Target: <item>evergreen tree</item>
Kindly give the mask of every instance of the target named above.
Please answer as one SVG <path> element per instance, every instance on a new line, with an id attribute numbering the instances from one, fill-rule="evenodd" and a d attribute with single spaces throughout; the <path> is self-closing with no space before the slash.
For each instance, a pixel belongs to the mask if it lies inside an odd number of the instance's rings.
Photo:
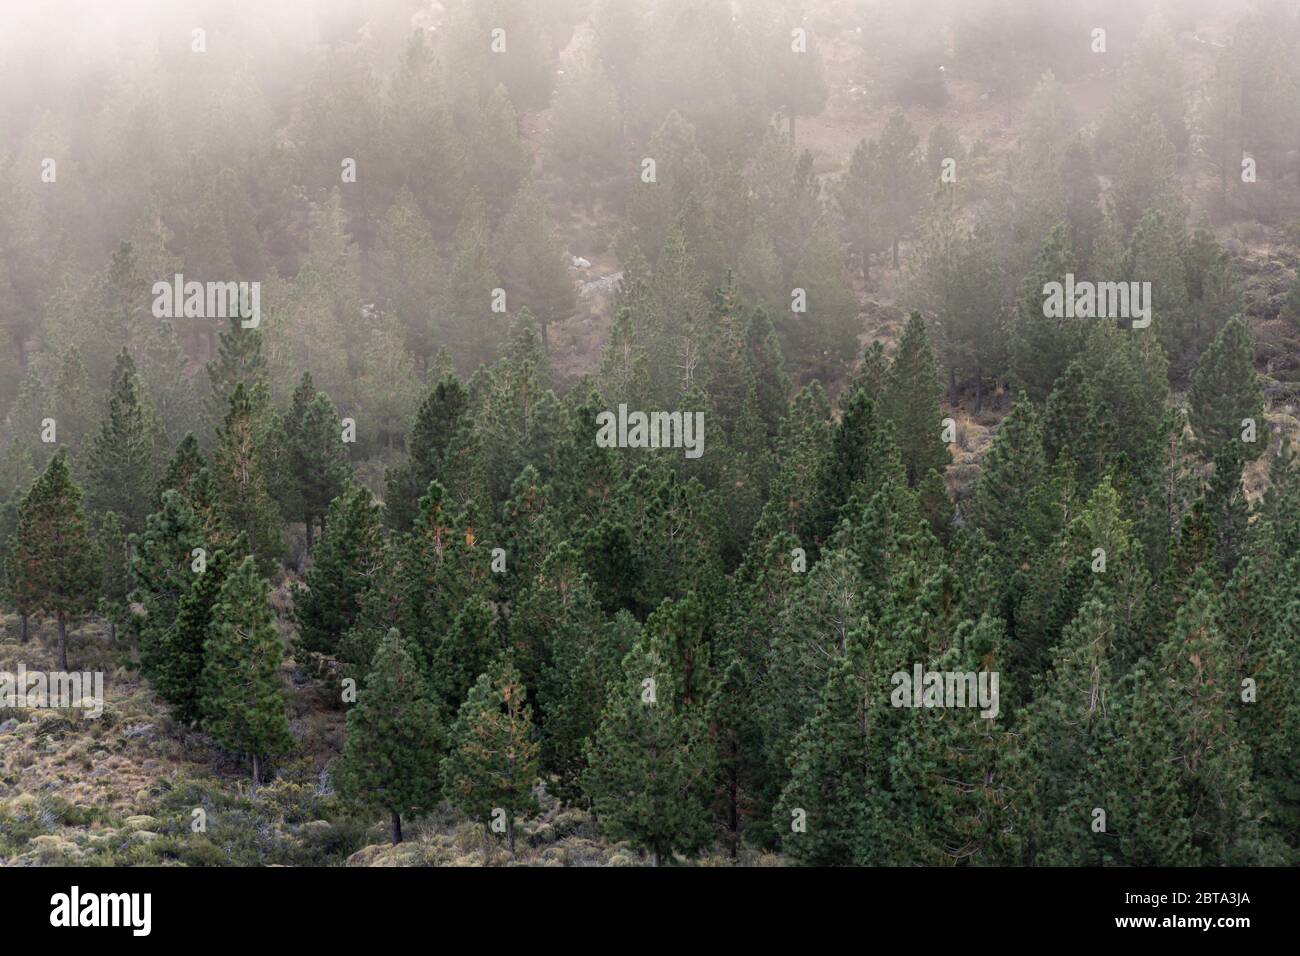
<path id="1" fill-rule="evenodd" d="M 250 555 L 229 572 L 218 593 L 205 646 L 201 683 L 203 727 L 224 748 L 251 757 L 253 783 L 259 783 L 262 763 L 268 757 L 287 752 L 294 743 L 289 731 L 284 692 L 279 671 L 282 661 L 282 644 L 269 603 L 269 584 L 258 572 L 254 557 Z"/>
<path id="2" fill-rule="evenodd" d="M 340 640 L 358 621 L 365 592 L 374 586 L 382 565 L 383 541 L 380 512 L 368 488 L 348 483 L 330 505 L 322 536 L 316 548 L 312 564 L 304 576 L 304 585 L 294 589 L 294 617 L 298 626 L 298 643 L 308 655 L 334 656 L 338 652 Z"/>
<path id="3" fill-rule="evenodd" d="M 267 362 L 262 350 L 263 341 L 260 329 L 244 328 L 239 317 L 231 317 L 226 329 L 219 333 L 219 351 L 206 367 L 210 388 L 206 409 L 208 421 L 218 428 L 227 412 L 238 385 L 243 384 L 246 390 L 251 390 L 254 384 L 267 375 Z"/>
<path id="4" fill-rule="evenodd" d="M 60 450 L 21 500 L 16 528 L 8 546 L 7 572 L 10 592 L 22 613 L 38 610 L 55 616 L 58 628 L 60 669 L 67 672 L 67 628 L 94 607 L 100 584 L 100 569 L 97 555 L 82 508 L 82 490 L 73 482 L 64 450 Z"/>
<path id="5" fill-rule="evenodd" d="M 526 181 L 518 190 L 501 226 L 499 270 L 504 280 L 508 303 L 514 309 L 527 308 L 538 320 L 543 343 L 547 342 L 547 330 L 551 325 L 569 317 L 577 304 L 574 285 L 563 254 L 552 233 L 552 224 L 540 191 L 531 181 Z"/>
<path id="6" fill-rule="evenodd" d="M 703 704 L 688 705 L 683 699 L 681 679 L 670 666 L 671 653 L 647 630 L 623 661 L 621 679 L 611 683 L 599 727 L 587 747 L 587 769 L 582 779 L 602 829 L 612 839 L 626 839 L 649 851 L 654 866 L 675 852 L 690 854 L 706 847 L 714 836 L 710 810 L 716 754 L 708 738 Z"/>
<path id="7" fill-rule="evenodd" d="M 262 448 L 258 433 L 258 421 L 253 396 L 240 382 L 235 386 L 219 436 L 219 441 L 214 458 L 217 501 L 227 523 L 233 530 L 247 535 L 250 548 L 264 570 L 270 570 L 279 559 L 282 548 L 279 514 L 268 490 L 268 481 L 260 454 Z"/>
<path id="8" fill-rule="evenodd" d="M 208 469 L 208 464 L 193 433 L 187 433 L 177 446 L 162 475 L 155 489 L 151 510 L 156 511 L 160 509 L 164 493 L 169 490 L 175 490 L 194 504 L 193 494 L 195 482 L 200 472 Z"/>
<path id="9" fill-rule="evenodd" d="M 915 487 L 932 468 L 941 473 L 950 461 L 950 456 L 940 436 L 939 397 L 942 391 L 932 351 L 919 313 L 913 312 L 899 340 L 898 350 L 887 376 L 881 405 L 883 413 L 894 424 L 896 441 L 906 469 L 908 485 Z"/>
<path id="10" fill-rule="evenodd" d="M 192 577 L 192 582 L 177 604 L 174 625 L 157 636 L 157 648 L 151 655 L 149 677 L 159 696 L 172 705 L 175 718 L 182 724 L 193 725 L 202 717 L 201 685 L 205 663 L 205 649 L 222 586 L 238 559 L 239 551 L 216 550 L 204 563 L 202 573 L 187 568 Z"/>
<path id="11" fill-rule="evenodd" d="M 314 541 L 314 526 L 317 518 L 324 522 L 329 505 L 341 492 L 351 470 L 345 447 L 341 439 L 341 424 L 334 408 L 327 396 L 315 390 L 310 373 L 305 371 L 294 393 L 290 410 L 284 424 L 288 470 L 293 486 L 295 503 L 299 505 L 306 529 L 308 552 L 312 549 Z"/>
<path id="12" fill-rule="evenodd" d="M 487 828 L 502 823 L 511 855 L 515 851 L 515 820 L 519 815 L 538 809 L 533 790 L 538 774 L 538 745 L 533 739 L 532 711 L 526 702 L 526 690 L 517 671 L 507 657 L 502 657 L 478 678 L 461 707 L 450 734 L 450 751 L 442 763 L 443 784 L 448 800 L 485 827 L 485 863 L 487 859 Z"/>
<path id="13" fill-rule="evenodd" d="M 455 434 L 464 422 L 468 406 L 468 397 L 455 375 L 448 375 L 429 392 L 421 403 L 408 442 L 409 460 L 401 465 L 388 470 L 385 475 L 385 507 L 388 526 L 398 531 L 409 531 L 418 511 L 419 500 L 428 488 L 430 482 L 445 476 L 447 450 Z"/>
<path id="14" fill-rule="evenodd" d="M 1024 516 L 1026 496 L 1044 475 L 1045 467 L 1038 417 L 1034 407 L 1023 394 L 1018 396 L 1010 412 L 1000 424 L 992 446 L 986 456 L 966 513 L 992 541 L 1002 544 L 1014 536 Z"/>
<path id="15" fill-rule="evenodd" d="M 205 551 L 215 546 L 207 539 L 201 520 L 179 491 L 168 490 L 163 493 L 160 510 L 149 515 L 143 532 L 130 538 L 131 549 L 130 576 L 133 597 L 142 604 L 144 613 L 132 622 L 138 636 L 142 672 L 151 679 L 167 664 L 164 642 L 173 631 L 181 603 L 195 583 L 198 548 Z"/>
<path id="16" fill-rule="evenodd" d="M 379 645 L 357 702 L 347 715 L 347 738 L 342 755 L 332 769 L 332 777 L 341 793 L 350 803 L 366 809 L 386 810 L 390 816 L 392 844 L 402 842 L 401 818 L 431 811 L 437 806 L 441 790 L 440 767 L 444 746 L 445 732 L 437 705 L 423 677 L 416 656 L 394 628 Z"/>
<path id="17" fill-rule="evenodd" d="M 95 539 L 101 563 L 98 610 L 107 622 L 110 642 L 116 644 L 118 627 L 126 621 L 129 612 L 128 605 L 130 583 L 127 538 L 116 513 L 109 511 L 103 517 Z"/>
<path id="18" fill-rule="evenodd" d="M 92 444 L 86 466 L 89 506 L 98 513 L 115 511 L 128 531 L 140 530 L 148 513 L 158 471 L 163 440 L 160 428 L 144 395 L 133 361 L 124 349 L 118 356 L 113 375 L 108 414 Z"/>
<path id="19" fill-rule="evenodd" d="M 1189 419 L 1200 445 L 1210 459 L 1228 442 L 1242 442 L 1248 419 L 1253 422 L 1256 433 L 1255 444 L 1243 446 L 1243 457 L 1258 457 L 1267 443 L 1267 425 L 1264 418 L 1262 393 L 1254 368 L 1254 347 L 1250 330 L 1240 317 L 1234 317 L 1220 331 L 1204 354 L 1193 376 L 1189 399 Z"/>

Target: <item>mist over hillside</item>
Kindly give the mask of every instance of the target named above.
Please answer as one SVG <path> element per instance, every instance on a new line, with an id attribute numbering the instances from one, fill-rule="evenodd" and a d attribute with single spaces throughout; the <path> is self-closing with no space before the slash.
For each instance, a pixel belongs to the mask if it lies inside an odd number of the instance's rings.
<path id="1" fill-rule="evenodd" d="M 0 5 L 0 857 L 7 866 L 1294 866 L 1300 857 L 1300 461 L 1300 3 L 1265 0 L 292 0 L 18 0 Z"/>

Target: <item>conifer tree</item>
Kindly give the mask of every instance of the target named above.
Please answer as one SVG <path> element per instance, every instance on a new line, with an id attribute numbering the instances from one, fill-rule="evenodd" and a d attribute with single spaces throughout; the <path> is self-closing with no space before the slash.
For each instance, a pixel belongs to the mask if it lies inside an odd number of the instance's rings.
<path id="1" fill-rule="evenodd" d="M 284 691 L 279 671 L 282 660 L 282 643 L 269 605 L 269 583 L 258 572 L 255 558 L 251 554 L 228 574 L 217 595 L 205 648 L 201 679 L 203 726 L 223 748 L 251 757 L 253 784 L 260 783 L 261 767 L 266 758 L 288 751 L 294 742 L 289 732 Z"/>
<path id="2" fill-rule="evenodd" d="M 362 808 L 387 811 L 391 821 L 391 838 L 394 846 L 402 841 L 401 818 L 428 812 L 436 807 L 441 792 L 440 763 L 443 754 L 445 733 L 436 702 L 424 679 L 416 656 L 394 628 L 378 646 L 358 700 L 347 716 L 347 738 L 342 755 L 331 771 L 340 793 L 351 803 Z"/>
<path id="3" fill-rule="evenodd" d="M 131 536 L 130 577 L 133 595 L 143 606 L 144 614 L 132 623 L 138 635 L 142 672 L 151 679 L 165 664 L 164 641 L 174 628 L 181 602 L 195 584 L 197 549 L 208 550 L 214 546 L 207 538 L 201 521 L 179 490 L 163 491 L 161 509 L 147 517 L 144 532 Z"/>
<path id="4" fill-rule="evenodd" d="M 492 606 L 482 597 L 472 596 L 456 613 L 450 627 L 435 647 L 430 667 L 432 691 L 446 713 L 454 715 L 479 676 L 485 673 L 502 649 Z"/>
<path id="5" fill-rule="evenodd" d="M 1011 362 L 1013 377 L 1033 400 L 1044 401 L 1066 367 L 1083 348 L 1086 328 L 1079 319 L 1045 315 L 1045 284 L 1064 283 L 1066 274 L 1075 271 L 1074 252 L 1069 246 L 1066 224 L 1062 223 L 1053 228 L 1035 257 L 1031 271 L 1024 277 L 1012 323 Z"/>
<path id="6" fill-rule="evenodd" d="M 100 567 L 81 504 L 83 492 L 72 480 L 65 452 L 61 449 L 24 496 L 19 507 L 17 525 L 8 547 L 7 569 L 10 591 L 21 612 L 39 610 L 55 616 L 58 629 L 60 669 L 67 672 L 67 629 L 93 608 L 100 587 Z"/>
<path id="7" fill-rule="evenodd" d="M 655 866 L 675 852 L 690 854 L 705 848 L 714 836 L 710 810 L 716 754 L 708 738 L 703 704 L 687 705 L 682 698 L 682 683 L 669 664 L 670 654 L 647 630 L 623 661 L 621 679 L 612 683 L 597 731 L 587 745 L 587 769 L 581 778 L 603 832 L 613 839 L 626 839 L 648 851 Z"/>
<path id="8" fill-rule="evenodd" d="M 130 585 L 127 538 L 116 513 L 109 511 L 103 517 L 95 539 L 101 564 L 98 610 L 107 623 L 110 643 L 116 644 L 118 627 L 125 622 L 128 612 L 128 600 Z"/>
<path id="9" fill-rule="evenodd" d="M 239 317 L 231 317 L 226 329 L 219 333 L 219 352 L 206 366 L 210 389 L 206 407 L 207 420 L 219 430 L 232 402 L 237 386 L 242 384 L 246 390 L 251 390 L 256 382 L 265 378 L 268 366 L 262 350 L 262 335 L 260 329 L 244 328 Z"/>
<path id="10" fill-rule="evenodd" d="M 219 441 L 214 458 L 217 502 L 230 528 L 247 535 L 250 548 L 263 569 L 269 570 L 280 557 L 282 547 L 279 513 L 269 493 L 267 475 L 263 469 L 256 411 L 252 394 L 239 382 L 234 388 L 224 422 L 219 433 Z"/>
<path id="11" fill-rule="evenodd" d="M 1113 746 L 1117 680 L 1112 662 L 1115 633 L 1113 610 L 1095 598 L 1084 603 L 1053 651 L 1054 663 L 1032 705 L 1025 724 L 1026 757 L 1036 779 L 1031 790 L 1030 853 L 1033 862 L 1048 865 L 1098 865 L 1114 857 L 1110 838 L 1091 829 L 1093 807 L 1106 805 L 1107 783 L 1102 755 Z"/>
<path id="12" fill-rule="evenodd" d="M 340 421 L 328 397 L 315 390 L 309 371 L 304 373 L 294 393 L 290 410 L 284 424 L 287 466 L 293 489 L 293 501 L 300 509 L 306 529 L 308 552 L 313 548 L 315 523 L 318 518 L 323 522 L 330 504 L 341 492 L 351 470 L 345 447 L 341 439 Z"/>
<path id="13" fill-rule="evenodd" d="M 175 490 L 193 503 L 193 486 L 199 472 L 208 468 L 208 464 L 193 433 L 186 433 L 177 446 L 156 486 L 151 511 L 160 510 L 163 494 L 169 490 Z"/>
<path id="14" fill-rule="evenodd" d="M 1300 329 L 1300 274 L 1291 287 L 1280 311 L 1279 316 L 1295 328 Z"/>
<path id="15" fill-rule="evenodd" d="M 163 443 L 161 430 L 146 399 L 133 361 L 124 349 L 117 357 L 109 400 L 108 413 L 92 443 L 86 466 L 89 506 L 98 513 L 115 511 L 128 531 L 140 530 L 148 513 L 160 462 L 159 453 Z"/>
<path id="16" fill-rule="evenodd" d="M 298 625 L 298 642 L 306 653 L 332 657 L 338 652 L 340 640 L 358 621 L 365 592 L 375 585 L 382 563 L 383 542 L 380 511 L 368 487 L 348 483 L 329 506 L 328 516 L 311 565 L 304 577 L 304 585 L 294 589 L 294 617 Z"/>
<path id="17" fill-rule="evenodd" d="M 794 861 L 806 865 L 862 865 L 873 858 L 872 844 L 882 836 L 881 820 L 876 817 L 882 807 L 879 779 L 885 777 L 885 767 L 870 756 L 880 748 L 872 733 L 873 715 L 879 710 L 868 697 L 852 658 L 846 656 L 835 664 L 814 713 L 795 738 L 789 760 L 792 766 L 790 779 L 774 812 L 774 827 L 782 836 L 782 848 Z"/>
<path id="18" fill-rule="evenodd" d="M 181 724 L 193 725 L 202 715 L 201 684 L 205 662 L 205 646 L 211 632 L 213 616 L 222 587 L 244 548 L 238 548 L 232 551 L 216 550 L 203 564 L 203 571 L 197 572 L 191 567 L 192 582 L 177 604 L 174 625 L 158 635 L 156 651 L 151 655 L 150 680 L 158 694 L 173 707 L 173 714 Z"/>
<path id="19" fill-rule="evenodd" d="M 1253 421 L 1256 435 L 1254 444 L 1244 444 L 1243 455 L 1248 458 L 1259 457 L 1267 443 L 1267 425 L 1264 418 L 1262 393 L 1254 368 L 1254 347 L 1250 330 L 1239 316 L 1227 322 L 1204 353 L 1193 376 L 1189 399 L 1189 420 L 1206 457 L 1211 458 L 1228 442 L 1241 442 L 1247 419 Z"/>
<path id="20" fill-rule="evenodd" d="M 547 342 L 548 327 L 572 314 L 576 301 L 574 283 L 568 272 L 568 265 L 552 233 L 553 227 L 540 190 L 529 179 L 521 185 L 501 226 L 501 250 L 498 269 L 504 280 L 508 301 L 513 309 L 526 308 L 537 318 L 543 343 Z"/>
<path id="21" fill-rule="evenodd" d="M 468 407 L 468 397 L 459 380 L 453 375 L 448 375 L 434 386 L 422 401 L 408 440 L 409 460 L 385 473 L 385 504 L 387 525 L 397 531 L 409 531 L 418 512 L 419 502 L 433 479 L 445 480 L 447 450 L 458 429 L 462 426 Z"/>
<path id="22" fill-rule="evenodd" d="M 942 389 L 933 355 L 920 314 L 913 311 L 899 340 L 898 350 L 887 376 L 881 405 L 883 414 L 894 424 L 896 441 L 905 466 L 909 486 L 915 487 L 932 468 L 941 473 L 950 461 L 950 456 L 940 436 L 939 399 Z"/>
<path id="23" fill-rule="evenodd" d="M 1010 413 L 1002 421 L 984 462 L 966 513 L 992 541 L 1002 544 L 1015 534 L 1024 516 L 1026 496 L 1044 474 L 1045 466 L 1037 411 L 1022 393 L 1017 398 Z"/>
<path id="24" fill-rule="evenodd" d="M 917 136 L 901 110 L 894 110 L 879 136 L 876 169 L 871 181 L 874 187 L 875 215 L 892 258 L 893 268 L 898 269 L 900 241 L 909 235 L 926 190 L 924 169 Z"/>
<path id="25" fill-rule="evenodd" d="M 515 820 L 522 814 L 538 808 L 532 791 L 538 776 L 538 744 L 533 740 L 532 709 L 526 702 L 526 688 L 508 657 L 502 657 L 480 676 L 469 693 L 450 732 L 450 750 L 442 764 L 443 787 L 449 801 L 485 827 L 485 863 L 487 859 L 487 828 L 501 822 L 510 854 L 515 851 Z"/>

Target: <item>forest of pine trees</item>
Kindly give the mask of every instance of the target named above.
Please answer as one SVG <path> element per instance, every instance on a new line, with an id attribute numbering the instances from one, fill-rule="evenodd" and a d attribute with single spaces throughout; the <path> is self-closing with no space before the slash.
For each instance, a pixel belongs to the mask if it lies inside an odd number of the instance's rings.
<path id="1" fill-rule="evenodd" d="M 268 6 L 243 23 L 211 16 L 200 51 L 188 18 L 161 3 L 153 49 L 123 38 L 106 73 L 23 58 L 33 77 L 0 99 L 0 666 L 108 672 L 113 682 L 142 681 L 171 747 L 247 795 L 312 788 L 355 832 L 320 851 L 332 863 L 368 844 L 418 842 L 439 825 L 470 826 L 484 861 L 526 858 L 561 819 L 649 865 L 776 856 L 787 864 L 881 866 L 1298 865 L 1300 857 L 1300 453 L 1300 9 L 1242 0 L 1207 44 L 1198 33 L 1212 4 L 918 2 L 948 37 L 928 41 L 883 1 L 471 0 L 328 4 L 303 30 Z M 261 282 L 261 319 L 154 317 L 150 287 L 180 272 L 197 280 Z M 597 415 L 621 408 L 703 415 L 703 454 L 597 443 Z M 1043 286 L 1078 280 L 1150 284 L 1152 317 L 1050 318 Z M 996 710 L 896 704 L 900 673 L 995 675 Z M 5 800 L 22 787 L 0 726 L 0 862 L 24 849 L 6 836 Z M 837 144 L 818 116 L 858 116 L 854 141 Z M 1108 24 L 1107 51 L 1090 53 L 1093 23 Z M 169 852 L 184 861 L 189 816 Z M 611 275 L 603 302 L 587 286 Z"/>

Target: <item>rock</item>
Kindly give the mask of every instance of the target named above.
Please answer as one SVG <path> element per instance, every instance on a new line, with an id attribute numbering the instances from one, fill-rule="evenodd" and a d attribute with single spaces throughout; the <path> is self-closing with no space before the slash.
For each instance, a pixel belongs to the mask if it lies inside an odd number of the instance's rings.
<path id="1" fill-rule="evenodd" d="M 624 274 L 620 271 L 582 284 L 579 294 L 579 298 L 587 298 L 599 294 L 608 294 L 614 292 L 622 278 Z"/>
<path id="2" fill-rule="evenodd" d="M 17 730 L 19 723 L 16 718 L 11 718 L 0 724 L 0 734 L 8 734 Z"/>
<path id="3" fill-rule="evenodd" d="M 137 739 L 141 738 L 151 740 L 157 738 L 154 729 L 155 725 L 152 723 L 143 723 L 129 726 L 122 731 L 122 735 L 127 739 Z"/>

